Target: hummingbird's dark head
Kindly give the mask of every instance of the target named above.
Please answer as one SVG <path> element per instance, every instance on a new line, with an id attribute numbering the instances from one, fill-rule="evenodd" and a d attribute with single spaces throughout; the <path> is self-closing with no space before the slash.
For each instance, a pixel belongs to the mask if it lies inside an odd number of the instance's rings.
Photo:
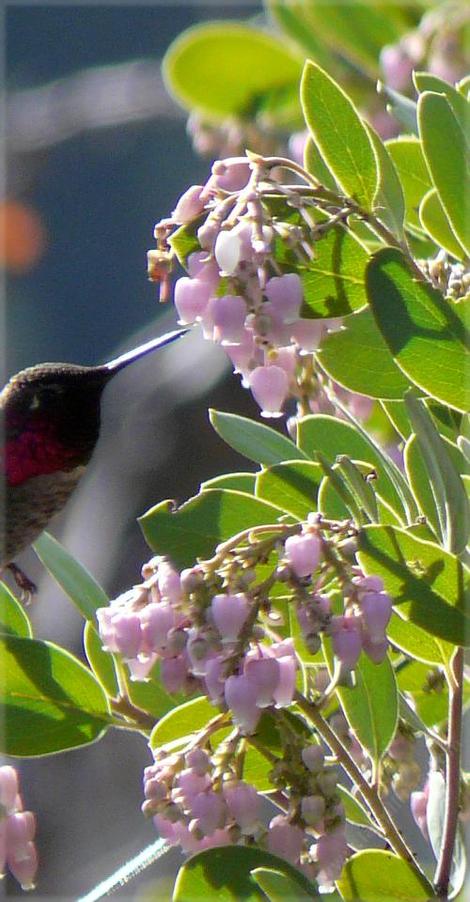
<path id="1" fill-rule="evenodd" d="M 88 462 L 99 436 L 101 395 L 109 380 L 119 371 L 134 361 L 182 335 L 187 330 L 180 330 L 152 341 L 101 366 L 89 367 L 63 363 L 44 363 L 21 371 L 9 381 L 0 394 L 0 402 L 5 440 L 5 468 L 7 481 L 11 485 L 17 485 L 34 476 L 55 472 L 71 470 Z"/>

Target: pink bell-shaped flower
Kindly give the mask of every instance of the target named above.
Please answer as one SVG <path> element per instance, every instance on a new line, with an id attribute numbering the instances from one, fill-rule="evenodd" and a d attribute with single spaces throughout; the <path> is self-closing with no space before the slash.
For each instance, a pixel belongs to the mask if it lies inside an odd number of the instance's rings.
<path id="1" fill-rule="evenodd" d="M 173 212 L 172 217 L 177 224 L 182 225 L 190 222 L 198 216 L 203 210 L 207 197 L 203 194 L 204 190 L 203 186 L 197 185 L 193 185 L 180 197 Z"/>
<path id="2" fill-rule="evenodd" d="M 174 289 L 174 301 L 178 316 L 178 322 L 184 325 L 193 323 L 202 317 L 206 310 L 213 289 L 210 282 L 204 282 L 196 278 L 191 278 L 184 276 L 177 280 Z"/>
<path id="3" fill-rule="evenodd" d="M 236 640 L 247 618 L 250 608 L 248 600 L 244 593 L 237 593 L 235 594 L 218 594 L 213 597 L 210 608 L 212 620 L 221 637 L 223 642 L 232 642 Z"/>
<path id="4" fill-rule="evenodd" d="M 270 821 L 267 839 L 267 847 L 270 852 L 283 858 L 295 865 L 298 861 L 303 848 L 304 838 L 304 832 L 296 825 L 291 824 L 284 815 L 277 815 Z"/>
<path id="5" fill-rule="evenodd" d="M 312 533 L 304 533 L 299 535 L 294 535 L 287 538 L 285 544 L 285 557 L 291 569 L 297 577 L 302 578 L 309 576 L 315 571 L 319 564 L 321 552 L 321 543 L 319 537 Z"/>
<path id="6" fill-rule="evenodd" d="M 331 625 L 331 630 L 332 644 L 334 653 L 345 669 L 350 670 L 354 668 L 358 660 L 362 647 L 362 642 L 361 627 L 359 618 L 355 617 L 338 616 L 332 618 Z"/>
<path id="7" fill-rule="evenodd" d="M 262 416 L 268 418 L 273 418 L 282 416 L 282 407 L 287 397 L 289 389 L 289 381 L 286 372 L 280 367 L 273 365 L 271 366 L 261 366 L 254 369 L 249 376 L 249 385 L 254 398 L 260 407 Z"/>
<path id="8" fill-rule="evenodd" d="M 261 715 L 261 710 L 258 708 L 254 699 L 252 682 L 245 674 L 239 676 L 233 675 L 228 678 L 225 683 L 225 700 L 228 707 L 231 711 L 233 720 L 243 733 L 250 734 L 254 732 Z"/>
<path id="9" fill-rule="evenodd" d="M 225 295 L 225 296 L 213 298 L 210 305 L 210 312 L 213 324 L 213 340 L 224 345 L 236 344 L 240 342 L 244 336 L 244 324 L 247 310 L 245 301 L 241 296 L 235 295 Z"/>
<path id="10" fill-rule="evenodd" d="M 299 319 L 299 313 L 303 295 L 301 282 L 299 276 L 294 273 L 288 273 L 281 276 L 270 278 L 266 284 L 265 291 L 266 295 L 276 313 L 285 324 L 296 323 Z"/>

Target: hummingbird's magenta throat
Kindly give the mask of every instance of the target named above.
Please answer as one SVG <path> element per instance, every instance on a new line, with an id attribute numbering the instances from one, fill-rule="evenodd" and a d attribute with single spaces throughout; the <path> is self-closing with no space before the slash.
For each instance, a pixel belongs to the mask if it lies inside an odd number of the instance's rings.
<path id="1" fill-rule="evenodd" d="M 5 448 L 4 472 L 7 483 L 12 486 L 19 485 L 32 477 L 71 469 L 79 463 L 76 451 L 60 443 L 45 423 L 34 423 L 27 426 L 14 438 L 6 441 Z"/>

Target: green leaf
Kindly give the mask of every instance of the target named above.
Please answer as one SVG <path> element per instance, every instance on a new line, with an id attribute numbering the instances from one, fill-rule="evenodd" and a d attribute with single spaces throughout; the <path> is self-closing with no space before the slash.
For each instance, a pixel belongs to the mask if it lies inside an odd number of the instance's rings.
<path id="1" fill-rule="evenodd" d="M 301 49 L 303 57 L 313 58 L 327 69 L 333 62 L 332 54 L 328 50 L 323 40 L 318 38 L 308 18 L 308 10 L 304 0 L 294 1 L 285 4 L 285 0 L 265 0 L 265 5 L 269 6 L 269 11 L 283 33 Z"/>
<path id="2" fill-rule="evenodd" d="M 256 478 L 256 496 L 266 501 L 274 503 L 288 513 L 300 520 L 305 520 L 309 513 L 316 510 L 318 490 L 323 474 L 319 465 L 313 462 L 301 461 L 291 461 L 275 465 L 260 472 Z"/>
<path id="3" fill-rule="evenodd" d="M 467 99 L 453 87 L 450 83 L 431 73 L 414 71 L 413 78 L 418 93 L 431 92 L 443 94 L 447 100 L 454 114 L 459 121 L 464 132 L 468 128 L 470 113 L 470 105 Z"/>
<path id="4" fill-rule="evenodd" d="M 244 473 L 231 473 L 218 476 L 202 482 L 200 487 L 201 491 L 213 489 L 230 489 L 245 492 L 243 493 L 254 494 L 255 492 L 256 473 Z"/>
<path id="5" fill-rule="evenodd" d="M 32 637 L 32 627 L 29 619 L 23 607 L 9 589 L 6 584 L 0 581 L 0 633 L 5 634 L 9 634 L 24 638 L 28 638 Z"/>
<path id="6" fill-rule="evenodd" d="M 443 439 L 440 435 L 427 408 L 409 391 L 405 396 L 405 403 L 410 420 L 415 432 L 424 465 L 430 484 L 437 517 L 439 533 L 447 550 L 459 554 L 465 549 L 470 531 L 470 513 L 467 496 L 463 482 Z"/>
<path id="7" fill-rule="evenodd" d="M 136 706 L 141 708 L 156 719 L 161 718 L 169 712 L 174 710 L 182 701 L 183 697 L 181 693 L 173 694 L 168 693 L 163 687 L 160 675 L 160 665 L 158 661 L 152 669 L 148 680 L 144 681 L 134 680 L 129 679 L 127 683 L 127 689 L 130 700 Z"/>
<path id="8" fill-rule="evenodd" d="M 300 316 L 307 318 L 344 316 L 366 306 L 367 298 L 365 287 L 365 271 L 369 256 L 362 244 L 341 226 L 336 226 L 328 231 L 323 237 L 316 241 L 314 246 L 315 256 L 306 267 L 298 267 L 298 273 L 301 279 L 303 291 L 303 302 Z"/>
<path id="9" fill-rule="evenodd" d="M 378 575 L 383 579 L 386 591 L 390 594 L 394 604 L 400 606 L 400 616 L 405 620 L 409 620 L 434 636 L 462 646 L 470 641 L 470 615 L 466 608 L 465 589 L 469 582 L 468 573 L 458 558 L 433 543 L 416 538 L 407 531 L 391 526 L 380 526 L 370 525 L 360 530 L 358 559 L 366 575 Z"/>
<path id="10" fill-rule="evenodd" d="M 430 691 L 429 680 L 430 675 L 437 676 L 437 670 L 430 671 L 429 666 L 418 661 L 411 661 L 399 670 L 397 677 L 400 690 L 406 694 L 425 728 L 434 727 L 445 722 L 448 716 L 448 690 L 442 673 L 438 678 L 442 678 L 442 684 L 434 691 Z"/>
<path id="11" fill-rule="evenodd" d="M 436 189 L 432 188 L 423 198 L 419 210 L 419 218 L 423 228 L 431 237 L 436 244 L 444 249 L 458 260 L 462 260 L 466 257 L 462 248 L 450 226 L 446 213 L 443 207 Z"/>
<path id="12" fill-rule="evenodd" d="M 420 449 L 416 435 L 412 434 L 407 441 L 404 450 L 404 460 L 405 468 L 412 491 L 419 508 L 421 514 L 425 516 L 428 524 L 433 532 L 435 539 L 442 538 L 440 532 L 440 526 L 432 488 L 424 466 Z"/>
<path id="13" fill-rule="evenodd" d="M 451 644 L 435 638 L 423 629 L 406 619 L 402 619 L 398 612 L 393 612 L 391 619 L 387 627 L 387 636 L 394 645 L 412 657 L 427 663 L 447 666 L 450 658 L 455 648 Z"/>
<path id="14" fill-rule="evenodd" d="M 178 742 L 182 744 L 191 736 L 202 729 L 212 720 L 217 717 L 219 713 L 206 697 L 202 696 L 180 705 L 165 715 L 154 728 L 150 737 L 149 744 L 153 750 L 161 746 Z"/>
<path id="15" fill-rule="evenodd" d="M 336 55 L 339 54 L 357 69 L 375 80 L 379 74 L 379 54 L 383 45 L 397 42 L 401 32 L 406 26 L 406 19 L 399 7 L 388 8 L 386 17 L 375 0 L 368 0 L 346 4 L 342 2 L 329 2 L 326 15 L 324 3 L 313 0 L 295 3 L 280 0 L 269 4 L 277 13 L 276 18 L 282 17 L 281 21 L 283 25 L 287 14 L 284 10 L 289 9 L 291 26 L 288 34 L 292 37 L 296 37 L 293 20 L 295 15 L 298 33 L 301 23 L 303 31 L 312 35 Z M 311 47 L 305 38 L 300 44 L 313 58 L 317 59 L 316 46 Z"/>
<path id="16" fill-rule="evenodd" d="M 412 228 L 415 233 L 422 234 L 423 227 L 418 215 L 418 209 L 423 198 L 432 188 L 432 184 L 423 154 L 420 140 L 411 137 L 407 138 L 401 137 L 387 141 L 385 146 L 392 159 L 398 174 L 404 194 L 405 204 L 405 221 L 407 226 Z"/>
<path id="17" fill-rule="evenodd" d="M 378 475 L 375 486 L 379 495 L 401 516 L 403 516 L 403 508 L 401 499 L 390 476 L 390 472 L 379 449 L 351 424 L 327 415 L 311 415 L 300 420 L 298 424 L 298 445 L 311 459 L 315 459 L 319 452 L 324 454 L 329 463 L 333 464 L 338 454 L 347 454 L 352 460 L 368 462 Z"/>
<path id="18" fill-rule="evenodd" d="M 405 200 L 400 180 L 394 163 L 387 148 L 373 128 L 366 122 L 366 126 L 376 158 L 379 176 L 378 186 L 374 200 L 374 211 L 378 218 L 400 241 L 403 237 L 403 228 L 405 212 Z"/>
<path id="19" fill-rule="evenodd" d="M 103 649 L 102 645 L 102 641 L 97 631 L 91 622 L 87 621 L 84 628 L 83 641 L 86 656 L 91 668 L 97 679 L 101 684 L 109 696 L 118 696 L 119 689 L 112 655 Z"/>
<path id="20" fill-rule="evenodd" d="M 294 97 L 301 70 L 300 61 L 279 38 L 266 32 L 233 22 L 221 22 L 193 26 L 185 31 L 172 43 L 163 60 L 163 75 L 170 93 L 185 107 L 190 110 L 197 109 L 212 117 L 223 119 L 229 116 L 254 116 L 264 97 L 275 92 L 280 96 L 287 91 Z M 271 110 L 271 117 L 276 120 L 275 110 Z"/>
<path id="21" fill-rule="evenodd" d="M 97 609 L 108 604 L 109 600 L 105 592 L 92 576 L 57 540 L 44 531 L 32 546 L 43 564 L 65 593 L 76 606 L 85 619 L 93 620 Z"/>
<path id="22" fill-rule="evenodd" d="M 386 98 L 386 109 L 396 120 L 399 124 L 403 126 L 406 132 L 417 135 L 418 131 L 417 120 L 417 107 L 416 102 L 379 81 L 377 85 L 377 92 Z"/>
<path id="23" fill-rule="evenodd" d="M 378 511 L 377 498 L 371 483 L 356 464 L 353 463 L 347 455 L 338 455 L 337 460 L 338 473 L 339 473 L 350 490 L 358 505 L 360 510 L 366 514 L 370 522 L 378 522 Z"/>
<path id="24" fill-rule="evenodd" d="M 378 184 L 378 174 L 376 161 L 367 129 L 348 96 L 327 73 L 314 63 L 308 61 L 305 65 L 301 83 L 301 100 L 306 123 L 317 145 L 322 156 L 346 195 L 352 198 L 363 208 L 371 211 Z"/>
<path id="25" fill-rule="evenodd" d="M 201 216 L 187 224 L 183 225 L 174 231 L 169 238 L 169 245 L 175 253 L 180 264 L 186 268 L 186 262 L 189 255 L 194 252 L 200 251 L 200 245 L 197 236 L 198 227 L 204 222 L 204 217 Z"/>
<path id="26" fill-rule="evenodd" d="M 21 757 L 39 756 L 78 747 L 93 742 L 102 736 L 111 722 L 106 697 L 101 687 L 87 668 L 68 652 L 48 642 L 4 635 L 0 640 L 0 649 L 2 657 L 2 679 L 0 691 L 0 701 L 3 711 L 3 729 L 1 735 L 1 749 L 3 753 Z"/>
<path id="27" fill-rule="evenodd" d="M 369 902 L 426 902 L 434 895 L 431 884 L 417 873 L 415 869 L 403 859 L 390 852 L 379 850 L 369 850 L 356 853 L 346 862 L 337 885 L 344 902 L 357 902 L 361 900 Z"/>
<path id="28" fill-rule="evenodd" d="M 258 868 L 267 868 L 279 871 L 295 881 L 307 896 L 312 896 L 312 885 L 302 874 L 283 859 L 257 848 L 244 846 L 226 846 L 206 850 L 191 857 L 180 870 L 175 885 L 173 902 L 205 902 L 216 897 L 221 902 L 239 902 L 239 900 L 262 899 L 266 898 L 251 875 L 252 871 Z"/>
<path id="29" fill-rule="evenodd" d="M 149 546 L 157 553 L 169 556 L 173 563 L 180 568 L 191 566 L 197 558 L 209 558 L 218 544 L 245 529 L 261 525 L 276 524 L 283 513 L 282 509 L 242 492 L 218 489 L 205 491 L 190 499 L 180 507 L 175 509 L 172 501 L 164 501 L 152 508 L 138 520 Z"/>
<path id="30" fill-rule="evenodd" d="M 355 825 L 370 829 L 377 830 L 376 824 L 369 816 L 365 808 L 358 802 L 356 797 L 347 789 L 342 784 L 337 784 L 336 790 L 339 795 L 345 811 L 346 820 Z"/>
<path id="31" fill-rule="evenodd" d="M 467 254 L 470 254 L 470 226 L 468 212 L 468 206 L 465 201 L 470 176 L 469 149 L 470 142 L 466 136 L 448 101 L 444 95 L 431 92 L 426 92 L 420 96 L 418 103 L 418 120 L 424 155 L 434 184 L 453 231 Z"/>
<path id="32" fill-rule="evenodd" d="M 358 392 L 369 397 L 384 399 L 401 399 L 409 384 L 406 378 L 395 362 L 375 322 L 370 310 L 367 309 L 345 319 L 343 328 L 339 331 L 328 334 L 321 344 L 318 354 L 321 364 L 333 379 L 351 391 Z"/>
<path id="33" fill-rule="evenodd" d="M 333 176 L 320 153 L 313 139 L 310 134 L 307 140 L 304 153 L 304 168 L 322 185 L 328 189 L 336 192 L 338 188 L 337 184 Z"/>
<path id="34" fill-rule="evenodd" d="M 460 307 L 444 299 L 439 291 L 411 271 L 403 253 L 397 249 L 385 248 L 372 257 L 367 269 L 366 280 L 370 303 L 378 326 L 395 360 L 406 375 L 419 387 L 438 400 L 460 411 L 465 411 L 470 405 L 470 384 L 466 378 L 470 364 L 470 352 L 468 342 L 468 334 Z"/>
<path id="35" fill-rule="evenodd" d="M 289 899 L 299 902 L 318 897 L 314 892 L 307 893 L 303 885 L 298 881 L 278 870 L 266 868 L 256 868 L 251 871 L 251 876 L 271 902 L 285 902 Z"/>
<path id="36" fill-rule="evenodd" d="M 288 460 L 297 460 L 305 456 L 290 439 L 273 429 L 265 425 L 238 415 L 210 410 L 209 415 L 210 421 L 217 434 L 232 448 L 249 459 L 266 466 L 279 463 Z"/>
<path id="37" fill-rule="evenodd" d="M 352 688 L 340 686 L 336 689 L 344 715 L 361 744 L 367 750 L 373 761 L 378 762 L 386 751 L 395 733 L 398 717 L 398 695 L 395 674 L 387 657 L 379 664 L 373 663 L 363 652 L 355 668 L 355 684 Z"/>

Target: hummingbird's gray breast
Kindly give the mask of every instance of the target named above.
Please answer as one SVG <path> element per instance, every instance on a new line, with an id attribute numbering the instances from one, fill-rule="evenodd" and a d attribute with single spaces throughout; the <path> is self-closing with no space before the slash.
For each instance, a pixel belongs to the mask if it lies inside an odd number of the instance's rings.
<path id="1" fill-rule="evenodd" d="M 72 493 L 85 470 L 85 466 L 77 466 L 72 470 L 58 472 L 36 476 L 17 486 L 5 486 L 5 495 L 0 528 L 0 567 L 4 566 L 13 560 L 21 551 L 32 543 L 45 528 L 52 517 L 61 510 Z"/>

